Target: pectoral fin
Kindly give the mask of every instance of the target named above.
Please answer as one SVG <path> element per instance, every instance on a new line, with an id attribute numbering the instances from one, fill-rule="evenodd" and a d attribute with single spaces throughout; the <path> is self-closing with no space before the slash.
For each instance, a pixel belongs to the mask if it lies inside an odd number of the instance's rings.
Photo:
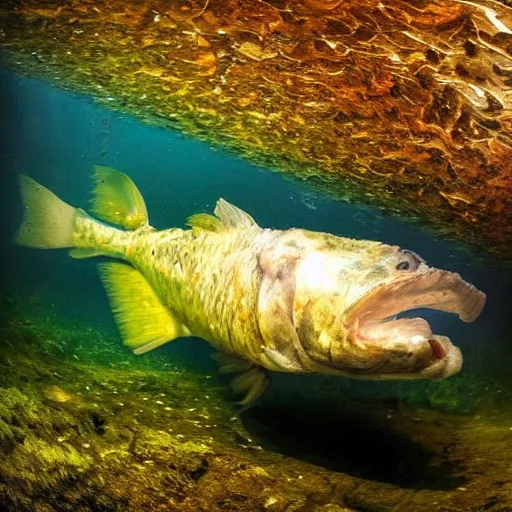
<path id="1" fill-rule="evenodd" d="M 119 329 L 125 345 L 133 349 L 135 354 L 141 354 L 154 349 L 177 338 L 190 335 L 189 329 L 178 321 L 169 309 L 164 306 L 153 289 L 140 272 L 131 266 L 122 263 L 110 262 L 99 265 L 100 274 L 104 285 Z"/>
<path id="2" fill-rule="evenodd" d="M 222 352 L 218 352 L 212 357 L 220 364 L 219 373 L 224 374 L 233 373 L 238 374 L 231 383 L 232 390 L 237 394 L 245 394 L 245 396 L 238 404 L 245 405 L 254 402 L 262 395 L 269 385 L 270 380 L 268 374 L 262 367 L 255 365 L 244 358 Z"/>
<path id="3" fill-rule="evenodd" d="M 231 384 L 231 387 L 235 393 L 240 394 L 245 393 L 245 397 L 238 403 L 244 405 L 255 402 L 264 392 L 267 388 L 269 384 L 269 379 L 267 373 L 260 367 L 254 367 L 249 370 L 241 374 L 234 378 Z"/>
<path id="4" fill-rule="evenodd" d="M 292 255 L 281 256 L 272 248 L 261 253 L 258 261 L 262 276 L 258 299 L 258 323 L 262 337 L 265 341 L 265 348 L 261 357 L 267 362 L 266 367 L 274 371 L 293 372 L 306 369 L 301 365 L 301 344 L 293 320 L 293 309 L 296 288 L 295 277 L 295 271 L 299 256 Z"/>

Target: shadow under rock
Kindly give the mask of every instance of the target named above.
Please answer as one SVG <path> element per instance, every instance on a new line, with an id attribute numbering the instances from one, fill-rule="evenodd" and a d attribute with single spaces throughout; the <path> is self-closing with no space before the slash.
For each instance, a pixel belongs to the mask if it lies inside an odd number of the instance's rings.
<path id="1" fill-rule="evenodd" d="M 446 445 L 428 449 L 405 433 L 397 431 L 386 421 L 387 407 L 370 403 L 349 402 L 341 409 L 335 409 L 293 406 L 257 405 L 244 411 L 241 416 L 244 427 L 251 435 L 254 441 L 267 450 L 275 452 L 314 464 L 336 472 L 341 472 L 356 477 L 393 484 L 408 488 L 446 490 L 457 488 L 464 483 L 463 468 L 448 458 Z M 422 438 L 429 439 L 429 426 L 425 424 Z M 446 439 L 451 437 L 447 432 Z"/>

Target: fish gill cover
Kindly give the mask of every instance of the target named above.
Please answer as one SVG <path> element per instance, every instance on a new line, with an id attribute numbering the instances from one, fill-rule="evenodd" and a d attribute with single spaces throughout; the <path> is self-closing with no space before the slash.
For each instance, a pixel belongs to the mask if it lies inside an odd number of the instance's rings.
<path id="1" fill-rule="evenodd" d="M 54 84 L 85 92 L 112 108 L 133 114 L 148 122 L 175 128 L 193 137 L 223 146 L 261 165 L 296 175 L 340 198 L 372 202 L 409 217 L 421 218 L 442 232 L 507 259 L 512 253 L 512 137 L 511 93 L 512 77 L 512 10 L 507 1 L 426 0 L 402 1 L 273 0 L 265 1 L 203 0 L 151 1 L 68 1 L 10 0 L 0 10 L 0 39 L 3 52 L 18 72 L 49 78 Z"/>

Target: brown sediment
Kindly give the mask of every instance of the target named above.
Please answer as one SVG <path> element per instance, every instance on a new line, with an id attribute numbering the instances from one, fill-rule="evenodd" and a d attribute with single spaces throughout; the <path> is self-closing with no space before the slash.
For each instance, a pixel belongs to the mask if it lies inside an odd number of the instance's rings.
<path id="1" fill-rule="evenodd" d="M 512 255 L 512 8 L 505 2 L 449 0 L 382 1 L 250 0 L 193 0 L 140 2 L 122 0 L 12 1 L 0 9 L 0 39 L 3 51 L 16 69 L 92 95 L 110 107 L 129 112 L 146 121 L 175 128 L 195 138 L 218 144 L 264 166 L 308 179 L 312 184 L 344 199 L 369 201 L 401 214 L 426 221 L 440 231 L 506 259 Z"/>
<path id="2" fill-rule="evenodd" d="M 0 392 L 0 501 L 5 511 L 117 510 L 122 511 L 157 510 L 188 512 L 245 511 L 350 512 L 357 511 L 503 511 L 512 508 L 511 392 L 476 377 L 459 377 L 435 384 L 397 386 L 393 392 L 394 398 L 356 391 L 343 379 L 309 377 L 297 386 L 275 384 L 270 396 L 249 410 L 240 413 L 214 375 L 184 369 L 184 362 L 168 354 L 135 358 L 103 332 L 74 324 L 11 313 L 9 322 L 0 327 L 0 366 L 2 377 Z"/>

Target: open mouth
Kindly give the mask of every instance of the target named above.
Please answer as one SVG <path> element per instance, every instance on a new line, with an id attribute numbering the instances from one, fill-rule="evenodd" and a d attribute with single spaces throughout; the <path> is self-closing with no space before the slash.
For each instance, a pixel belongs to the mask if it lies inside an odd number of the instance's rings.
<path id="1" fill-rule="evenodd" d="M 479 316 L 485 304 L 486 295 L 464 280 L 458 274 L 436 269 L 427 269 L 380 287 L 368 295 L 352 310 L 347 319 L 357 330 L 358 338 L 364 343 L 374 343 L 391 350 L 395 347 L 409 347 L 413 350 L 415 345 L 427 348 L 428 353 L 419 358 L 410 370 L 417 371 L 427 378 L 443 378 L 459 371 L 462 360 L 459 349 L 453 346 L 447 337 L 433 334 L 429 324 L 424 318 L 396 318 L 400 313 L 417 309 L 432 309 L 457 314 L 463 322 L 471 322 Z"/>

